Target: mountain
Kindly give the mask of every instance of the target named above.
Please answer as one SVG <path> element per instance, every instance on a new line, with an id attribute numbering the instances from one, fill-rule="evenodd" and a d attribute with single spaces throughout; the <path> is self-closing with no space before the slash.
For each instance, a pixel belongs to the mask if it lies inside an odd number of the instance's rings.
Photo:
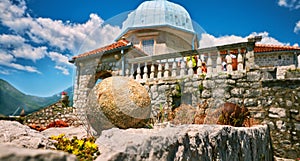
<path id="1" fill-rule="evenodd" d="M 49 97 L 39 97 L 35 96 L 27 95 L 21 92 L 3 79 L 0 79 L 0 114 L 8 116 L 9 115 L 11 115 L 15 113 L 15 115 L 19 115 L 22 109 L 24 108 L 25 112 L 25 114 L 28 114 L 50 105 L 60 100 L 61 95 L 59 93 Z M 72 102 L 73 95 L 73 91 L 71 86 L 65 90 L 68 94 L 70 99 L 70 102 Z"/>

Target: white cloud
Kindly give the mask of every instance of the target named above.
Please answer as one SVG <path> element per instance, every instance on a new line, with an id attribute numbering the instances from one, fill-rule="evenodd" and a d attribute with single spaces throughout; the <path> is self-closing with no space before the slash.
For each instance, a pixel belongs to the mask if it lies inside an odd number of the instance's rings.
<path id="1" fill-rule="evenodd" d="M 286 7 L 292 9 L 299 9 L 300 7 L 300 0 L 279 0 L 278 3 L 278 5 L 282 7 Z"/>
<path id="2" fill-rule="evenodd" d="M 109 25 L 102 26 L 104 22 L 97 14 L 90 14 L 89 20 L 81 24 L 68 21 L 64 22 L 60 20 L 53 20 L 49 18 L 45 18 L 41 17 L 37 18 L 33 18 L 27 11 L 26 0 L 20 0 L 16 3 L 9 0 L 2 0 L 0 3 L 0 11 L 1 9 L 0 19 L 1 25 L 8 27 L 11 31 L 18 35 L 0 35 L 0 47 L 4 49 L 15 59 L 21 58 L 28 59 L 35 61 L 42 59 L 47 55 L 51 60 L 56 62 L 56 65 L 67 64 L 67 57 L 63 55 L 68 52 L 71 55 L 76 55 L 102 46 L 112 42 L 122 29 Z M 34 71 L 29 68 L 22 68 L 17 65 L 13 64 L 11 66 L 17 69 L 22 69 Z M 55 52 L 52 52 L 51 49 L 55 49 Z M 30 44 L 35 43 L 34 47 Z M 13 60 L 14 64 L 17 60 Z M 62 52 L 63 54 L 57 54 Z"/>
<path id="3" fill-rule="evenodd" d="M 35 61 L 44 58 L 47 52 L 47 47 L 43 46 L 39 47 L 32 47 L 31 45 L 25 44 L 24 45 L 20 47 L 13 50 L 12 53 L 16 58 L 20 58 L 29 59 L 33 61 Z"/>
<path id="4" fill-rule="evenodd" d="M 0 51 L 0 65 L 2 63 L 6 63 L 11 62 L 16 60 L 14 58 L 13 55 L 4 53 L 4 51 Z"/>
<path id="5" fill-rule="evenodd" d="M 8 66 L 16 69 L 30 72 L 35 73 L 41 74 L 41 72 L 40 72 L 35 68 L 37 67 L 30 66 L 26 66 L 19 64 L 14 63 L 10 63 Z"/>
<path id="6" fill-rule="evenodd" d="M 258 36 L 262 36 L 262 40 L 259 42 L 257 43 L 263 44 L 282 45 L 290 45 L 290 43 L 284 43 L 279 41 L 272 37 L 270 37 L 268 32 L 262 32 L 258 33 L 254 32 L 249 35 L 245 37 L 244 37 L 233 35 L 227 36 L 229 35 L 218 37 L 216 37 L 212 35 L 206 33 L 202 34 L 202 38 L 199 43 L 200 43 L 200 48 L 202 48 L 216 46 L 227 44 L 242 42 L 246 42 L 249 37 Z M 298 46 L 298 44 L 294 44 L 293 46 Z"/>
<path id="7" fill-rule="evenodd" d="M 229 35 L 218 37 L 216 37 L 212 35 L 205 33 L 203 34 L 202 35 L 202 39 L 200 41 L 200 48 L 202 48 L 214 46 L 218 46 L 228 44 L 239 42 L 242 42 L 247 41 L 247 38 L 243 38 L 239 36 L 232 35 L 228 36 Z"/>
<path id="8" fill-rule="evenodd" d="M 95 45 L 102 46 L 112 42 L 116 36 L 120 33 L 120 28 L 108 25 L 100 26 L 105 22 L 98 15 L 94 14 L 90 14 L 90 17 L 88 21 L 82 24 L 72 23 L 68 21 L 64 22 L 60 20 L 53 20 L 49 18 L 32 18 L 26 11 L 26 4 L 24 0 L 19 0 L 22 2 L 19 4 L 14 4 L 9 0 L 4 0 L 0 2 L 0 10 L 4 10 L 4 14 L 1 14 L 0 17 L 2 24 L 8 27 L 12 30 L 20 34 L 24 34 L 28 36 L 30 40 L 36 43 L 46 43 L 51 46 L 58 48 L 62 51 L 68 50 L 75 54 L 96 48 Z M 97 35 L 101 33 L 101 36 Z M 79 47 L 81 49 L 79 52 Z"/>
<path id="9" fill-rule="evenodd" d="M 69 70 L 70 66 L 71 67 L 75 68 L 74 67 L 73 65 L 68 62 L 68 57 L 62 54 L 55 52 L 49 52 L 47 55 L 50 59 L 56 63 L 56 64 L 55 68 L 63 72 L 62 73 L 62 74 L 67 75 L 71 74 L 70 73 Z M 68 67 L 69 67 L 68 69 L 67 67 Z"/>
<path id="10" fill-rule="evenodd" d="M 59 70 L 61 70 L 64 75 L 70 75 L 69 70 L 65 67 L 56 65 L 55 68 Z"/>
<path id="11" fill-rule="evenodd" d="M 6 75 L 10 75 L 12 72 L 11 71 L 6 69 L 2 67 L 0 67 L 0 74 Z"/>
<path id="12" fill-rule="evenodd" d="M 41 72 L 36 69 L 36 67 L 24 65 L 15 63 L 16 59 L 13 56 L 13 55 L 5 53 L 4 51 L 0 51 L 0 65 L 12 68 L 19 70 L 35 73 L 36 73 L 40 74 Z M 9 70 L 7 70 L 3 73 L 4 72 L 0 72 L 3 74 L 8 74 L 9 72 Z"/>
<path id="13" fill-rule="evenodd" d="M 290 43 L 284 43 L 279 41 L 272 37 L 270 37 L 268 32 L 262 32 L 258 33 L 255 32 L 251 33 L 248 37 L 247 35 L 247 39 L 249 37 L 258 36 L 262 36 L 262 40 L 259 42 L 257 43 L 261 44 L 265 44 L 278 45 L 290 46 Z"/>
<path id="14" fill-rule="evenodd" d="M 58 64 L 62 64 L 69 65 L 71 64 L 68 62 L 68 57 L 62 54 L 55 52 L 50 52 L 47 54 L 50 59 Z"/>
<path id="15" fill-rule="evenodd" d="M 6 47 L 15 47 L 22 46 L 24 44 L 25 40 L 24 38 L 18 35 L 13 35 L 4 34 L 0 35 L 0 44 L 6 45 Z"/>
<path id="16" fill-rule="evenodd" d="M 297 33 L 300 31 L 300 19 L 296 24 L 295 29 L 294 27 L 294 32 Z"/>
<path id="17" fill-rule="evenodd" d="M 279 6 L 282 6 L 287 7 L 288 5 L 286 0 L 279 0 L 278 3 Z"/>

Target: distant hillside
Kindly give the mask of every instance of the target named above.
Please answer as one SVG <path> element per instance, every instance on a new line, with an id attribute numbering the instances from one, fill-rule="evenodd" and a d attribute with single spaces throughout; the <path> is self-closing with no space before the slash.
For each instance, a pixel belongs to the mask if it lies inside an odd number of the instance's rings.
<path id="1" fill-rule="evenodd" d="M 28 114 L 38 110 L 56 102 L 61 98 L 60 93 L 54 95 L 50 97 L 39 97 L 35 96 L 27 95 L 21 92 L 4 80 L 0 79 L 0 114 L 7 115 L 5 116 L 12 115 L 15 111 L 17 116 L 19 114 L 23 107 L 25 111 L 25 114 Z M 69 88 L 65 90 L 68 94 L 71 99 L 73 98 L 72 87 Z"/>

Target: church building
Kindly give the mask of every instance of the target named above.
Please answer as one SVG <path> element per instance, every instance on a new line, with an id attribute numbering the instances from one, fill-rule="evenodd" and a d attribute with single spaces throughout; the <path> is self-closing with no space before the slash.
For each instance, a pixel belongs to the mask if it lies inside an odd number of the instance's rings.
<path id="1" fill-rule="evenodd" d="M 202 76 L 211 77 L 217 73 L 223 73 L 246 72 L 255 68 L 260 68 L 270 72 L 274 79 L 284 77 L 277 72 L 282 69 L 299 68 L 300 51 L 299 47 L 258 44 L 260 37 L 249 38 L 247 42 L 243 42 L 205 48 L 199 47 L 199 35 L 196 31 L 191 17 L 186 9 L 179 5 L 166 0 L 154 0 L 141 3 L 135 10 L 128 14 L 127 18 L 122 25 L 121 34 L 116 36 L 115 42 L 106 46 L 95 46 L 94 50 L 74 56 L 70 61 L 76 66 L 76 75 L 74 87 L 74 107 L 83 109 L 86 104 L 89 92 L 94 86 L 99 79 L 104 79 L 111 76 L 118 75 L 131 77 L 142 83 L 170 79 L 178 79 L 189 76 L 195 78 Z M 202 65 L 206 65 L 207 71 L 202 70 Z M 222 63 L 226 63 L 226 70 Z"/>

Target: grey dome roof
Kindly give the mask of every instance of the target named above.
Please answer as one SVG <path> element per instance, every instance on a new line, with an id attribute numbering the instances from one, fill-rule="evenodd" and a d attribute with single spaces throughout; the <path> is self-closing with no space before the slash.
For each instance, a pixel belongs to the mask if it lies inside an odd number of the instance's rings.
<path id="1" fill-rule="evenodd" d="M 123 23 L 122 29 L 122 33 L 119 37 L 123 35 L 128 31 L 133 29 L 150 28 L 156 27 L 167 26 L 182 30 L 188 32 L 190 32 L 195 33 L 189 13 L 181 6 L 177 4 L 170 2 L 166 0 L 154 0 L 150 1 L 146 1 L 139 5 L 136 10 L 132 11 L 128 16 L 126 20 Z"/>

